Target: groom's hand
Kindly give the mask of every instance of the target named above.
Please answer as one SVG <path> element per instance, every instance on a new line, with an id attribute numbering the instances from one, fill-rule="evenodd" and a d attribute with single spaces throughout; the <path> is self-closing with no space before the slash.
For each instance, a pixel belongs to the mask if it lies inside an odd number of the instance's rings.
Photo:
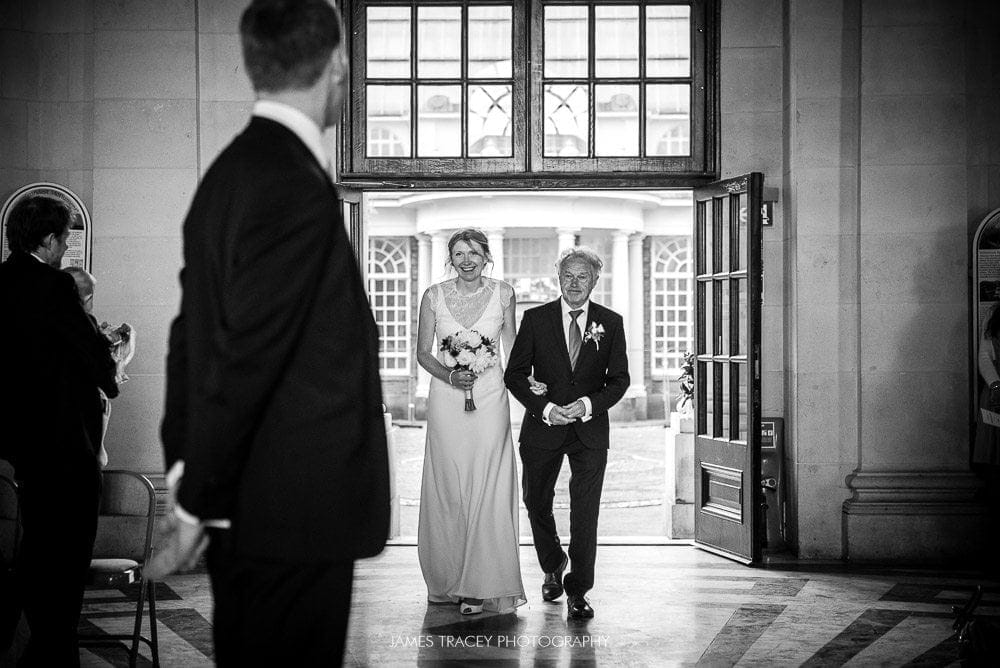
<path id="1" fill-rule="evenodd" d="M 171 513 L 164 518 L 158 548 L 149 562 L 143 567 L 144 576 L 151 580 L 160 580 L 173 573 L 190 569 L 196 566 L 198 561 L 208 544 L 208 538 L 201 524 L 193 524 L 182 520 Z"/>
<path id="2" fill-rule="evenodd" d="M 579 399 L 572 403 L 562 407 L 561 410 L 565 416 L 571 420 L 574 420 L 582 418 L 586 415 L 586 406 L 582 400 Z"/>
<path id="3" fill-rule="evenodd" d="M 568 416 L 564 407 L 554 406 L 549 413 L 549 420 L 551 424 L 560 426 L 569 424 L 575 421 L 576 418 Z"/>

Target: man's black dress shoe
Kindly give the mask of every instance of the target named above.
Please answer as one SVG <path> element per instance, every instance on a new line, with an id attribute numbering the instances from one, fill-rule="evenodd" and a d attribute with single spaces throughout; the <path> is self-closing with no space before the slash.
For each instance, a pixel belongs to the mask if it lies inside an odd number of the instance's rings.
<path id="1" fill-rule="evenodd" d="M 568 558 L 565 554 L 562 562 L 556 571 L 549 573 L 545 573 L 545 576 L 542 587 L 542 595 L 544 601 L 553 601 L 563 594 L 563 588 L 562 581 L 563 573 L 568 563 Z"/>
<path id="2" fill-rule="evenodd" d="M 567 599 L 568 618 L 573 619 L 590 619 L 594 617 L 594 611 L 584 596 L 570 594 Z"/>

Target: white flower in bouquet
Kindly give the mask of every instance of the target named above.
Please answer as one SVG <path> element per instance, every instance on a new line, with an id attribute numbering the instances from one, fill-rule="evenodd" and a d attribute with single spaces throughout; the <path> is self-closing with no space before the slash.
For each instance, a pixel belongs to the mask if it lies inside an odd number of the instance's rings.
<path id="1" fill-rule="evenodd" d="M 440 350 L 447 353 L 444 357 L 444 363 L 448 368 L 469 370 L 478 375 L 497 363 L 496 349 L 493 341 L 483 336 L 475 330 L 461 330 L 443 339 L 440 346 Z M 475 410 L 471 387 L 465 391 L 466 398 L 465 411 Z"/>
<path id="2" fill-rule="evenodd" d="M 467 349 L 462 349 L 455 358 L 458 365 L 462 366 L 469 367 L 476 361 L 476 354 L 474 351 Z"/>
<path id="3" fill-rule="evenodd" d="M 476 357 L 470 368 L 475 374 L 481 374 L 487 369 L 496 364 L 496 355 L 490 347 L 483 345 L 478 348 L 476 352 Z"/>

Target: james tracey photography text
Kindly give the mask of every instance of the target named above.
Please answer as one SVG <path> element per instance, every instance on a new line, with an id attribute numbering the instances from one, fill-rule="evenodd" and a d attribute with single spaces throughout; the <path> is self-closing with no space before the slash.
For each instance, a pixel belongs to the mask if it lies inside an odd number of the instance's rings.
<path id="1" fill-rule="evenodd" d="M 390 637 L 390 647 L 443 648 L 506 647 L 524 648 L 529 647 L 598 647 L 607 648 L 609 644 L 607 636 L 547 635 L 473 635 L 463 636 L 441 635 L 419 635 L 411 636 L 395 635 Z"/>

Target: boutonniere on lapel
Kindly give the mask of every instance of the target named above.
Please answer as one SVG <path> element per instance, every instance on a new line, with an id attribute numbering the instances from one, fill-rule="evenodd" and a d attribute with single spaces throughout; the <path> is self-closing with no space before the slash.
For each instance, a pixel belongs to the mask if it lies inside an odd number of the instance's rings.
<path id="1" fill-rule="evenodd" d="M 592 321 L 583 337 L 583 342 L 585 343 L 593 341 L 597 350 L 599 350 L 599 344 L 604 335 L 605 331 L 603 325 Z"/>

